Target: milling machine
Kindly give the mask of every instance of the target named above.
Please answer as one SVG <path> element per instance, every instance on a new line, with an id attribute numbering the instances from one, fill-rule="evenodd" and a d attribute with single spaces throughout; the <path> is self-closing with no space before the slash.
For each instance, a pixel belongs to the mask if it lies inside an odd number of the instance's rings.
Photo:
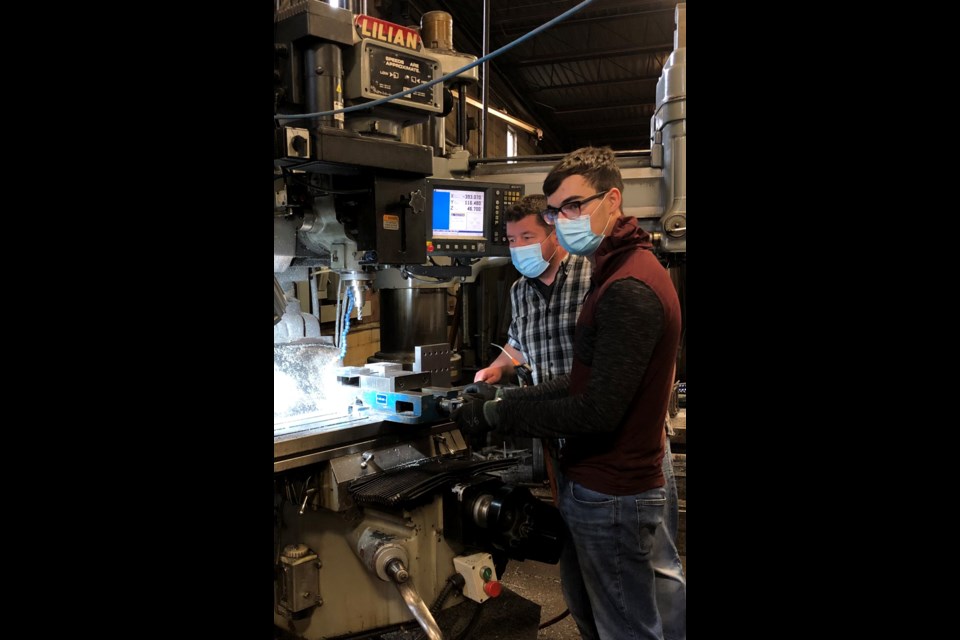
<path id="1" fill-rule="evenodd" d="M 424 15 L 425 32 L 310 0 L 280 4 L 276 12 L 276 130 L 274 238 L 275 308 L 275 415 L 274 434 L 275 506 L 275 625 L 289 635 L 311 639 L 377 634 L 416 623 L 431 640 L 443 637 L 434 617 L 442 609 L 469 600 L 480 604 L 500 594 L 499 578 L 508 559 L 558 561 L 563 527 L 555 508 L 490 474 L 511 462 L 477 459 L 449 416 L 458 403 L 457 356 L 447 344 L 446 285 L 454 278 L 469 279 L 492 258 L 505 263 L 509 254 L 500 219 L 504 208 L 523 195 L 519 187 L 468 178 L 467 153 L 457 148 L 446 154 L 442 115 L 453 105 L 449 90 L 439 84 L 378 105 L 377 100 L 438 78 L 477 60 L 452 49 L 450 16 Z M 365 296 L 373 286 L 380 293 L 382 356 L 362 367 L 341 367 L 353 306 L 362 311 Z M 322 266 L 338 276 L 335 335 L 321 335 L 314 270 Z M 291 283 L 311 282 L 311 312 L 303 312 Z M 455 74 L 447 84 L 460 87 L 477 81 L 476 70 Z M 361 111 L 310 117 L 288 116 L 373 104 Z"/>
<path id="2" fill-rule="evenodd" d="M 563 542 L 563 526 L 556 509 L 494 475 L 511 461 L 480 459 L 449 417 L 460 401 L 459 372 L 462 354 L 453 351 L 447 333 L 446 290 L 450 282 L 472 283 L 482 269 L 509 262 L 503 211 L 527 192 L 537 193 L 556 158 L 541 157 L 513 164 L 472 159 L 462 147 L 466 127 L 458 127 L 458 144 L 447 150 L 443 119 L 455 106 L 450 89 L 457 87 L 462 118 L 466 85 L 478 83 L 476 67 L 457 72 L 477 59 L 454 50 L 450 16 L 439 11 L 424 14 L 421 31 L 314 0 L 279 1 L 275 14 L 277 123 L 274 166 L 275 384 L 274 468 L 275 524 L 275 626 L 289 636 L 303 638 L 369 637 L 418 626 L 432 640 L 445 637 L 435 619 L 440 610 L 471 600 L 479 606 L 499 594 L 499 579 L 509 559 L 557 562 Z M 625 210 L 662 236 L 666 200 L 685 203 L 685 186 L 667 189 L 669 168 L 642 154 L 619 157 L 627 186 Z M 371 289 L 380 295 L 381 351 L 363 367 L 341 367 L 353 308 L 361 312 Z M 336 317 L 333 335 L 321 335 L 316 269 L 336 273 Z M 294 297 L 294 282 L 310 282 L 309 312 Z M 685 116 L 670 121 L 675 133 L 680 125 L 685 140 Z M 685 237 L 685 222 L 674 229 L 673 239 Z M 451 78 L 427 88 L 422 85 L 449 74 Z"/>

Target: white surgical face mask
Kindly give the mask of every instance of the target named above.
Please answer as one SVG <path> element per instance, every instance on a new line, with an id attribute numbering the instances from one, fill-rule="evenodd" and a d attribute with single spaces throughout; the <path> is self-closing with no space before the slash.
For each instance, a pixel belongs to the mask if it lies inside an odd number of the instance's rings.
<path id="1" fill-rule="evenodd" d="M 519 247 L 511 247 L 510 250 L 512 262 L 519 272 L 526 277 L 533 278 L 540 276 L 549 266 L 549 260 L 544 260 L 541 251 L 542 243 L 532 244 Z M 556 249 L 551 257 L 556 254 Z"/>

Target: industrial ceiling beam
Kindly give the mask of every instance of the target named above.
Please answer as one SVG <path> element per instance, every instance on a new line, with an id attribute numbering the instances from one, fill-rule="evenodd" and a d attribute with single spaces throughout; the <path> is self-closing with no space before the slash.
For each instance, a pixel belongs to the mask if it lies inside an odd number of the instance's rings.
<path id="1" fill-rule="evenodd" d="M 649 147 L 649 132 L 644 131 L 635 129 L 618 134 L 616 133 L 593 135 L 589 134 L 568 136 L 568 140 L 582 146 L 589 143 L 607 143 L 620 140 L 627 141 L 642 142 Z"/>
<path id="2" fill-rule="evenodd" d="M 655 14 L 666 14 L 672 17 L 675 11 L 675 7 L 645 11 L 632 11 L 624 13 L 588 16 L 579 18 L 570 18 L 556 25 L 555 29 L 568 26 L 586 25 L 599 22 L 614 22 L 633 17 L 648 16 Z M 545 21 L 555 16 L 555 13 L 527 17 L 495 21 L 494 25 L 499 36 L 511 36 L 525 33 L 531 31 Z"/>
<path id="3" fill-rule="evenodd" d="M 500 18 L 499 22 L 508 22 L 540 20 L 539 24 L 579 4 L 579 0 L 560 1 L 556 0 L 549 0 L 544 2 L 523 4 L 510 2 L 498 2 L 497 14 Z M 598 0 L 568 20 L 575 20 L 597 15 L 604 16 L 609 19 L 617 17 L 615 13 L 624 11 L 635 12 L 649 12 L 670 11 L 671 13 L 675 10 L 676 0 Z"/>
<path id="4" fill-rule="evenodd" d="M 613 86 L 633 83 L 645 81 L 658 81 L 661 75 L 654 76 L 650 76 L 591 81 L 543 86 L 538 86 L 532 87 L 527 91 L 534 92 L 580 88 L 587 88 L 599 86 Z"/>
<path id="5" fill-rule="evenodd" d="M 567 138 L 571 149 L 581 148 L 589 146 L 598 147 L 609 146 L 615 150 L 642 150 L 650 148 L 649 139 L 632 136 L 619 136 L 608 138 L 597 138 L 587 139 Z"/>
<path id="6" fill-rule="evenodd" d="M 645 112 L 648 111 L 652 117 L 657 103 L 640 103 L 634 101 L 620 103 L 612 104 L 578 105 L 568 108 L 552 110 L 554 115 L 564 115 L 613 109 L 634 108 L 642 108 Z"/>
<path id="7" fill-rule="evenodd" d="M 538 56 L 510 63 L 514 67 L 544 66 L 548 65 L 604 58 L 635 55 L 660 51 L 673 51 L 673 41 L 653 45 L 600 50 L 596 49 L 590 51 L 567 54 Z"/>
<path id="8" fill-rule="evenodd" d="M 572 137 L 583 137 L 591 135 L 592 132 L 601 130 L 618 129 L 628 130 L 632 127 L 637 127 L 641 126 L 648 130 L 649 128 L 649 118 L 634 118 L 627 120 L 621 120 L 610 122 L 606 122 L 602 124 L 592 123 L 585 126 L 577 127 L 565 127 L 565 131 Z"/>

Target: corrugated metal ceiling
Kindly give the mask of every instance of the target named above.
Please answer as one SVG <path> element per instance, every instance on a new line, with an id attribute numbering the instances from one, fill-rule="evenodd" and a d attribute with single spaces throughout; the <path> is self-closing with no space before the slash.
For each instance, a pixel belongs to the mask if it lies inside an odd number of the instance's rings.
<path id="1" fill-rule="evenodd" d="M 597 0 L 591 5 L 535 37 L 529 39 L 491 61 L 490 82 L 492 100 L 520 118 L 543 128 L 542 151 L 546 153 L 565 152 L 587 144 L 608 145 L 618 150 L 649 148 L 649 120 L 655 108 L 656 84 L 662 68 L 673 47 L 676 0 Z M 381 2 L 381 12 L 394 21 L 417 24 L 426 11 L 441 10 L 452 14 L 454 22 L 454 47 L 459 51 L 482 56 L 483 0 L 410 0 L 406 2 Z M 490 52 L 514 41 L 577 4 L 578 0 L 491 0 Z"/>

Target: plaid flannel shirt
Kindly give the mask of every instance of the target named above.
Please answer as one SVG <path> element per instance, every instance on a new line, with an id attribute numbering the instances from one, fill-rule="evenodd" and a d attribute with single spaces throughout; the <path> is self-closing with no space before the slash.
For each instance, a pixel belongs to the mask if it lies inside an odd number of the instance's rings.
<path id="1" fill-rule="evenodd" d="M 532 367 L 534 385 L 568 373 L 572 367 L 575 326 L 585 295 L 589 289 L 592 272 L 591 266 L 586 257 L 571 255 L 560 265 L 548 304 L 527 277 L 521 276 L 511 287 L 512 319 L 508 332 L 508 343 L 522 353 L 526 362 Z"/>

